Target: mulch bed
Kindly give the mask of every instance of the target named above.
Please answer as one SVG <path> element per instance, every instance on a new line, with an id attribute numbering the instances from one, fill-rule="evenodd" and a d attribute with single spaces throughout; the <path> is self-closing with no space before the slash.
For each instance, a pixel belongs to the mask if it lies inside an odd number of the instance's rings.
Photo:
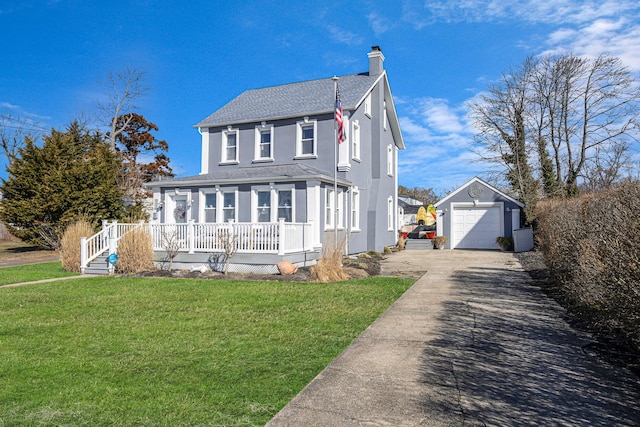
<path id="1" fill-rule="evenodd" d="M 311 267 L 301 267 L 293 274 L 288 275 L 276 274 L 240 273 L 236 273 L 230 272 L 226 274 L 215 271 L 208 271 L 204 272 L 184 270 L 156 270 L 143 272 L 135 274 L 135 277 L 154 277 L 177 278 L 220 279 L 229 280 L 252 281 L 270 281 L 293 282 L 309 282 L 314 281 L 311 272 Z M 354 258 L 346 258 L 342 261 L 344 270 L 350 279 L 354 279 L 370 277 L 380 275 L 381 269 L 380 262 L 383 256 L 379 254 L 367 254 Z"/>

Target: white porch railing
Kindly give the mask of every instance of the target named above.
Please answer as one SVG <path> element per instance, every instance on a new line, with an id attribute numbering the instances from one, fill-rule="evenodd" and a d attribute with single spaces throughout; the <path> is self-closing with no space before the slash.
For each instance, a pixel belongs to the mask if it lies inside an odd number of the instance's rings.
<path id="1" fill-rule="evenodd" d="M 116 221 L 103 221 L 102 230 L 88 238 L 81 238 L 81 273 L 83 273 L 90 263 L 101 255 L 105 253 L 111 254 L 116 253 L 118 240 L 126 233 L 135 228 L 144 226 L 144 223 L 130 224 L 120 224 Z M 113 270 L 113 266 L 110 266 L 110 271 Z"/>
<path id="2" fill-rule="evenodd" d="M 184 224 L 161 224 L 153 223 L 149 225 L 153 241 L 154 250 L 165 250 L 168 241 L 176 242 L 180 251 L 191 253 L 204 252 L 224 252 L 227 245 L 232 244 L 237 253 L 272 253 L 282 255 L 288 253 L 309 250 L 313 249 L 312 223 L 289 223 L 282 220 L 276 223 L 196 223 L 192 221 Z"/>
<path id="3" fill-rule="evenodd" d="M 166 250 L 170 241 L 179 252 L 196 253 L 206 253 L 225 252 L 227 245 L 232 244 L 237 253 L 257 253 L 285 255 L 289 253 L 313 250 L 314 246 L 319 246 L 320 242 L 312 223 L 291 223 L 281 220 L 275 223 L 197 223 L 193 221 L 183 224 L 165 224 L 155 223 L 121 224 L 114 222 L 103 221 L 103 230 L 91 237 L 81 239 L 81 268 L 83 272 L 90 262 L 105 253 L 116 253 L 119 239 L 130 230 L 139 227 L 148 227 L 152 238 L 154 250 L 159 251 Z"/>

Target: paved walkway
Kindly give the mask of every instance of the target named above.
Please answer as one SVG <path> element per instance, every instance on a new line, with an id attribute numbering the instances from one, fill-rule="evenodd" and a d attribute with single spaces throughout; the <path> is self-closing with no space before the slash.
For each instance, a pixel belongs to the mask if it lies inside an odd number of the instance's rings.
<path id="1" fill-rule="evenodd" d="M 517 426 L 525 425 L 566 426 L 640 426 L 640 379 L 624 369 L 612 367 L 582 350 L 590 341 L 589 336 L 574 331 L 562 320 L 563 310 L 529 282 L 528 277 L 512 254 L 490 251 L 404 251 L 388 256 L 382 271 L 391 275 L 395 271 L 428 271 L 413 286 L 266 425 L 271 427 L 280 426 Z"/>

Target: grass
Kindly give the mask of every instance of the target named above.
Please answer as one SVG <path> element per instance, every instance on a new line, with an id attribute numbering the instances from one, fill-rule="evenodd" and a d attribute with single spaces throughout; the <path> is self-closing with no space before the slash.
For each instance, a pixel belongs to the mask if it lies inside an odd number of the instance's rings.
<path id="1" fill-rule="evenodd" d="M 263 425 L 290 400 L 412 284 L 413 280 L 381 277 L 330 284 L 104 277 L 0 289 L 0 422 L 0 426 L 63 425 L 121 426 L 128 425 L 199 425 L 234 426 Z"/>
<path id="2" fill-rule="evenodd" d="M 78 275 L 77 273 L 69 272 L 63 269 L 60 261 L 52 261 L 54 262 L 49 262 L 8 267 L 0 267 L 0 286 L 8 284 L 27 282 L 53 278 L 65 277 Z"/>

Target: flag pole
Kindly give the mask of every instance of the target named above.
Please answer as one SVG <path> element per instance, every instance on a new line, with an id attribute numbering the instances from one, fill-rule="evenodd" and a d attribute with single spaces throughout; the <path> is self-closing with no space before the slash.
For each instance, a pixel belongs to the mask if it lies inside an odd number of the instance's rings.
<path id="1" fill-rule="evenodd" d="M 338 148 L 337 137 L 336 121 L 337 93 L 337 86 L 339 78 L 334 75 L 331 80 L 332 80 L 334 84 L 333 91 L 334 96 L 333 99 L 333 106 L 334 118 L 333 122 L 334 126 L 334 171 L 334 237 L 335 247 L 337 251 L 338 245 L 338 232 L 337 228 L 338 222 L 338 212 L 337 181 Z"/>

